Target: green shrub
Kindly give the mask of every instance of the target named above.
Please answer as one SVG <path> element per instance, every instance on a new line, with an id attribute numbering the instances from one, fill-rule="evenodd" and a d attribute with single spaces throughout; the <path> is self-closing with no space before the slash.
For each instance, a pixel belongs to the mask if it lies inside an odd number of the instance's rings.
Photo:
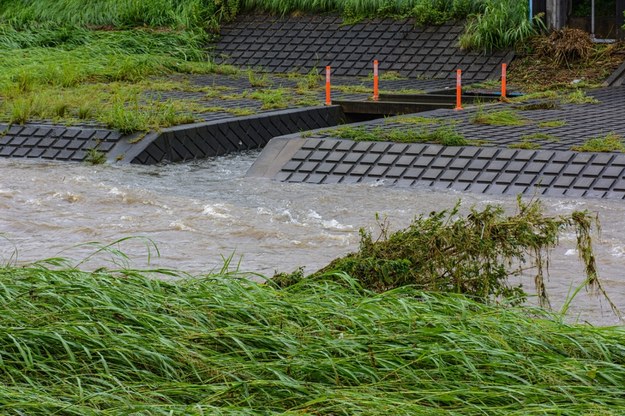
<path id="1" fill-rule="evenodd" d="M 428 216 L 420 215 L 405 229 L 390 234 L 388 223 L 379 220 L 381 235 L 376 240 L 370 232 L 362 230 L 359 250 L 334 261 L 311 276 L 313 278 L 335 271 L 343 272 L 357 279 L 365 288 L 381 292 L 407 285 L 413 285 L 420 289 L 437 292 L 454 292 L 473 296 L 482 301 L 488 301 L 497 298 L 516 298 L 525 294 L 520 287 L 510 285 L 509 278 L 533 268 L 535 274 L 536 290 L 542 304 L 549 304 L 544 282 L 544 277 L 548 264 L 547 255 L 550 249 L 556 246 L 560 235 L 572 229 L 576 232 L 580 257 L 584 263 L 589 285 L 596 285 L 605 294 L 598 281 L 590 234 L 595 219 L 586 212 L 575 212 L 569 216 L 550 217 L 545 215 L 540 204 L 536 200 L 524 205 L 519 198 L 518 213 L 507 216 L 501 207 L 490 205 L 480 211 L 473 209 L 466 217 L 459 216 L 459 205 L 449 211 L 433 212 Z M 284 281 L 294 280 L 292 276 L 278 276 L 276 284 L 284 286 Z"/>

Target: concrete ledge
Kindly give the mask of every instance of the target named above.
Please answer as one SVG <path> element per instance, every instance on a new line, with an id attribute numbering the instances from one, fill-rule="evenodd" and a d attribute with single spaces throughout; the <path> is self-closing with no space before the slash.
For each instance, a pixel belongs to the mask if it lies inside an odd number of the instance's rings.
<path id="1" fill-rule="evenodd" d="M 322 106 L 269 112 L 242 117 L 232 117 L 201 123 L 177 126 L 156 132 L 134 134 L 125 136 L 118 132 L 100 128 L 86 127 L 69 127 L 30 124 L 23 126 L 0 125 L 0 157 L 26 158 L 81 162 L 88 159 L 90 151 L 94 150 L 104 155 L 109 163 L 126 163 L 153 164 L 165 162 L 176 162 L 222 155 L 233 152 L 264 147 L 274 137 L 338 125 L 344 117 L 340 106 Z"/>
<path id="2" fill-rule="evenodd" d="M 297 151 L 299 151 L 305 142 L 305 139 L 299 138 L 280 137 L 272 139 L 263 150 L 252 166 L 245 175 L 249 177 L 266 178 L 272 178 L 280 171 L 283 166 L 293 158 Z"/>

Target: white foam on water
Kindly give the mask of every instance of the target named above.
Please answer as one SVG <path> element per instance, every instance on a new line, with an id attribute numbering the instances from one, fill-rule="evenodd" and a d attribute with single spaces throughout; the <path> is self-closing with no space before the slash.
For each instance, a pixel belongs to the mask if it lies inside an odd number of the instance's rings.
<path id="1" fill-rule="evenodd" d="M 193 228 L 186 225 L 183 221 L 179 220 L 177 220 L 170 223 L 169 226 L 170 227 L 175 230 L 180 231 L 198 231 Z"/>
<path id="2" fill-rule="evenodd" d="M 274 222 L 297 225 L 300 226 L 304 225 L 299 220 L 296 215 L 295 215 L 288 209 L 280 209 L 271 217 L 270 222 Z"/>
<path id="3" fill-rule="evenodd" d="M 322 226 L 326 229 L 329 229 L 343 231 L 350 231 L 354 229 L 354 227 L 350 225 L 344 225 L 339 222 L 335 219 L 331 219 L 333 220 L 327 220 L 321 221 Z"/>
<path id="4" fill-rule="evenodd" d="M 223 204 L 217 203 L 219 204 L 205 205 L 204 204 L 202 214 L 210 218 L 219 219 L 229 219 L 233 217 L 228 213 L 229 209 Z"/>
<path id="5" fill-rule="evenodd" d="M 0 188 L 0 197 L 8 198 L 12 198 L 16 193 L 16 191 L 12 190 L 4 189 Z"/>
<path id="6" fill-rule="evenodd" d="M 618 245 L 613 247 L 612 247 L 610 251 L 610 254 L 614 257 L 620 258 L 625 256 L 625 246 Z"/>
<path id="7" fill-rule="evenodd" d="M 568 212 L 577 210 L 581 207 L 583 207 L 587 204 L 583 201 L 557 201 L 556 203 L 552 205 L 552 209 L 558 212 L 563 212 L 561 211 Z"/>
<path id="8" fill-rule="evenodd" d="M 67 192 L 58 192 L 54 194 L 53 193 L 53 198 L 58 199 L 71 203 L 79 202 L 82 198 L 82 196 L 81 195 L 66 191 Z"/>
<path id="9" fill-rule="evenodd" d="M 385 180 L 381 179 L 379 179 L 373 182 L 368 184 L 369 187 L 380 187 L 385 185 Z"/>

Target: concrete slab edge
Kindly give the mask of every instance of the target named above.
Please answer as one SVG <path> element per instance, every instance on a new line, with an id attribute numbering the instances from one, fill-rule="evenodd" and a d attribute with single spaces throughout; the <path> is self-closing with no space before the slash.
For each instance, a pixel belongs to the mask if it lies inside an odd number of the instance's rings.
<path id="1" fill-rule="evenodd" d="M 606 87 L 610 86 L 611 87 L 623 85 L 623 83 L 625 76 L 625 61 L 601 84 Z"/>

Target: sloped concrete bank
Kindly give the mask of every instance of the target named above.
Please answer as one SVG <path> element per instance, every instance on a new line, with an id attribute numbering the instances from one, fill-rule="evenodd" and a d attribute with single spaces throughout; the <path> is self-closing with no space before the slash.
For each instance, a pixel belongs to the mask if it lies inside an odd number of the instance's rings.
<path id="1" fill-rule="evenodd" d="M 196 124 L 173 127 L 150 134 L 136 144 L 121 143 L 108 154 L 109 159 L 141 164 L 153 164 L 163 162 L 178 162 L 215 156 L 246 150 L 263 148 L 272 138 L 280 135 L 339 125 L 343 116 L 339 106 L 329 106 L 286 110 Z"/>
<path id="2" fill-rule="evenodd" d="M 569 151 L 520 150 L 489 147 L 485 148 L 467 146 L 449 147 L 431 144 L 403 144 L 384 142 L 356 142 L 348 140 L 326 139 L 303 139 L 298 136 L 272 139 L 248 173 L 248 177 L 263 177 L 286 182 L 320 184 L 336 184 L 373 183 L 406 187 L 428 187 L 497 195 L 540 195 L 560 197 L 576 197 L 625 199 L 625 155 L 608 153 L 581 153 Z"/>
<path id="3" fill-rule="evenodd" d="M 90 126 L 70 127 L 31 124 L 23 126 L 0 125 L 0 157 L 24 158 L 79 162 L 87 160 L 97 152 L 112 163 L 155 164 L 165 162 L 176 162 L 222 155 L 233 152 L 261 148 L 272 138 L 277 136 L 326 127 L 336 126 L 344 116 L 339 106 L 322 106 L 269 112 L 243 117 L 233 117 L 189 125 L 183 125 L 165 129 L 145 135 L 138 134 L 124 135 L 114 131 Z"/>
<path id="4" fill-rule="evenodd" d="M 458 46 L 458 39 L 464 30 L 463 22 L 445 24 L 440 26 L 417 27 L 412 19 L 399 20 L 383 19 L 367 20 L 354 24 L 346 24 L 342 18 L 334 16 L 291 16 L 279 17 L 264 15 L 242 15 L 233 22 L 222 27 L 220 41 L 215 47 L 215 53 L 223 62 L 242 67 L 258 68 L 265 71 L 281 73 L 293 71 L 306 72 L 332 65 L 334 75 L 367 76 L 371 74 L 373 60 L 379 60 L 381 71 L 392 71 L 408 78 L 433 79 L 453 78 L 457 69 L 463 69 L 465 80 L 474 82 L 499 77 L 502 63 L 511 61 L 514 54 L 508 51 L 496 51 L 490 54 L 461 50 Z"/>
<path id="5" fill-rule="evenodd" d="M 588 94 L 598 102 L 583 104 L 557 104 L 554 109 L 526 110 L 516 109 L 522 125 L 508 126 L 482 124 L 472 121 L 477 112 L 484 114 L 512 108 L 510 104 L 469 108 L 464 111 L 441 109 L 419 114 L 418 128 L 434 129 L 441 126 L 451 126 L 468 139 L 479 140 L 480 146 L 459 146 L 449 147 L 433 144 L 412 144 L 381 142 L 359 142 L 339 139 L 333 128 L 308 133 L 305 138 L 298 134 L 272 140 L 249 171 L 248 176 L 269 178 L 277 181 L 322 184 L 345 183 L 372 183 L 408 187 L 428 187 L 489 194 L 515 195 L 519 194 L 570 197 L 625 199 L 625 154 L 617 152 L 600 153 L 571 151 L 573 147 L 581 145 L 590 138 L 612 134 L 625 135 L 625 87 L 601 89 Z M 409 118 L 396 117 L 357 124 L 360 129 L 382 132 L 394 129 L 404 130 L 416 127 L 410 125 Z M 514 145 L 530 139 L 540 148 L 536 150 L 516 149 Z M 432 124 L 424 123 L 429 118 Z"/>

